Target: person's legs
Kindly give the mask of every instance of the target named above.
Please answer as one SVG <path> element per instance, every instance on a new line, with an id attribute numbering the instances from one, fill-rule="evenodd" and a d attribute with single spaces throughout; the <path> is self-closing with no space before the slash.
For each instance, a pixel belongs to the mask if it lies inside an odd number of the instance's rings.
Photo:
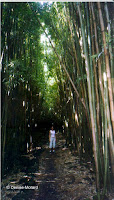
<path id="1" fill-rule="evenodd" d="M 50 138 L 50 146 L 49 144 L 50 151 L 51 153 L 52 145 L 52 138 Z"/>
<path id="2" fill-rule="evenodd" d="M 53 138 L 53 153 L 55 150 L 55 138 Z"/>

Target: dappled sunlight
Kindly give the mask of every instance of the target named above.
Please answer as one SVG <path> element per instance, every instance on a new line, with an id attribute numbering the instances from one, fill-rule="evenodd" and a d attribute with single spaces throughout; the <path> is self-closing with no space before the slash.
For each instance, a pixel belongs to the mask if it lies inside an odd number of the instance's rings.
<path id="1" fill-rule="evenodd" d="M 52 77 L 51 76 L 48 80 L 48 84 L 51 86 L 54 85 L 55 81 L 56 80 Z"/>
<path id="2" fill-rule="evenodd" d="M 114 72 L 113 61 L 113 6 L 112 2 L 106 2 L 102 4 L 99 2 L 63 2 L 42 1 L 38 2 L 1 2 L 1 22 L 2 26 L 1 35 L 1 92 L 1 148 L 2 152 L 1 156 L 2 162 L 2 196 L 3 200 L 9 199 L 15 200 L 19 199 L 60 200 L 65 199 L 112 200 L 113 182 L 113 177 L 114 171 L 113 164 L 114 144 L 113 140 L 114 124 L 113 77 Z M 53 125 L 56 136 L 56 148 L 49 152 L 50 137 L 49 130 Z"/>

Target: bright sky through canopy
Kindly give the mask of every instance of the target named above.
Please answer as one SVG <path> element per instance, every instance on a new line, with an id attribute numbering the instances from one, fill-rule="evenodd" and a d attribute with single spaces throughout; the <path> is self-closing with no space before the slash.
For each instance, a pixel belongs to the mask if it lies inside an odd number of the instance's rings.
<path id="1" fill-rule="evenodd" d="M 50 4 L 54 3 L 51 1 L 40 1 L 41 4 L 43 5 L 43 4 L 48 2 Z"/>

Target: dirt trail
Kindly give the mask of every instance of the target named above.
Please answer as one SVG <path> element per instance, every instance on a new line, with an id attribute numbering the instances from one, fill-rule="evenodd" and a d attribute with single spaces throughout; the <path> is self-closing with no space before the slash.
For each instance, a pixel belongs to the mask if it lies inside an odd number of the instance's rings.
<path id="1" fill-rule="evenodd" d="M 28 153 L 29 163 L 33 162 L 32 165 L 26 166 L 24 170 L 17 174 L 9 177 L 5 180 L 3 180 L 2 187 L 2 199 L 5 200 L 62 200 L 93 200 L 93 196 L 96 195 L 95 186 L 95 175 L 93 171 L 91 162 L 85 163 L 83 161 L 83 165 L 80 165 L 79 156 L 73 156 L 71 152 L 68 148 L 64 148 L 65 142 L 61 134 L 57 136 L 57 147 L 54 153 L 49 152 L 48 144 L 43 146 L 43 149 L 39 157 L 38 150 L 29 154 Z M 36 189 L 11 189 L 11 186 L 23 187 L 28 186 L 34 186 Z M 110 196 L 108 200 L 113 200 Z M 6 187 L 9 185 L 10 189 Z M 87 165 L 88 167 L 84 166 Z"/>
<path id="2" fill-rule="evenodd" d="M 37 199 L 52 200 L 50 199 L 67 200 L 76 200 L 93 199 L 93 195 L 95 195 L 96 194 L 95 189 L 95 181 L 94 174 L 95 173 L 90 173 L 90 169 L 93 172 L 91 167 L 91 163 L 88 163 L 89 167 L 89 169 L 88 169 L 83 165 L 82 167 L 80 164 L 79 157 L 73 156 L 70 151 L 69 149 L 65 148 L 64 149 L 65 141 L 62 137 L 63 136 L 58 136 L 58 140 L 56 152 L 54 153 L 49 153 L 49 151 L 48 146 L 45 146 L 46 151 L 43 152 L 42 157 L 40 161 L 40 166 L 39 168 L 41 175 L 39 175 L 39 178 L 41 178 L 42 182 L 40 187 L 38 187 L 42 189 L 39 192 L 39 197 L 41 197 Z M 43 191 L 47 191 L 44 194 Z M 43 194 L 44 196 L 41 195 Z"/>

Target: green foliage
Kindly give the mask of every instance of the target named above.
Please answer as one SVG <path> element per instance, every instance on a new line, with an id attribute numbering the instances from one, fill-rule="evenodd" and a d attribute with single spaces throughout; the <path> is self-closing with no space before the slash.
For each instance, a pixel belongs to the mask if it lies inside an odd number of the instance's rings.
<path id="1" fill-rule="evenodd" d="M 14 85 L 17 86 L 15 85 L 20 84 L 20 82 L 24 83 L 25 81 L 25 76 L 24 78 L 26 71 L 26 70 L 23 64 L 17 60 L 13 60 L 15 61 L 11 61 L 8 65 L 7 69 L 9 73 L 8 74 L 9 76 L 3 79 L 2 82 L 6 84 L 4 85 L 6 85 L 8 89 L 12 89 Z"/>
<path id="2" fill-rule="evenodd" d="M 92 55 L 91 58 L 93 59 L 98 57 L 98 54 L 94 54 L 96 55 Z"/>
<path id="3" fill-rule="evenodd" d="M 29 90 L 28 96 L 31 90 L 33 95 L 39 95 L 39 108 L 40 106 L 39 112 L 41 119 L 45 114 L 45 113 L 49 114 L 54 114 L 54 109 L 57 110 L 57 104 L 59 107 L 59 100 L 58 85 L 56 81 L 56 68 L 54 61 L 53 53 L 51 56 L 52 51 L 49 52 L 49 44 L 45 45 L 41 44 L 40 37 L 43 32 L 36 18 L 40 18 L 41 22 L 48 23 L 50 6 L 47 3 L 42 6 L 40 3 L 2 3 L 2 38 L 5 38 L 2 41 L 2 47 L 7 44 L 8 49 L 5 53 L 3 64 L 3 68 L 2 72 L 3 76 L 2 82 L 5 87 L 7 92 L 15 91 L 18 86 L 23 87 L 24 90 Z M 44 64 L 48 65 L 48 77 L 44 70 Z M 30 98 L 28 104 L 29 106 L 28 110 L 32 108 L 31 100 Z M 47 54 L 44 53 L 44 49 L 47 50 Z M 55 78 L 52 82 L 54 76 Z M 55 103 L 58 102 L 58 104 Z"/>
<path id="4" fill-rule="evenodd" d="M 1 40 L 2 50 L 5 49 L 4 53 L 2 71 L 2 85 L 3 91 L 2 103 L 4 103 L 3 120 L 5 119 L 4 131 L 6 130 L 6 126 L 22 126 L 23 131 L 27 132 L 26 129 L 27 125 L 33 126 L 36 121 L 40 124 L 41 120 L 51 119 L 67 122 L 65 129 L 66 136 L 69 136 L 69 141 L 73 143 L 75 134 L 75 141 L 80 156 L 80 148 L 83 148 L 83 150 L 89 152 L 87 145 L 87 140 L 90 144 L 90 136 L 87 135 L 86 141 L 83 142 L 84 134 L 91 133 L 92 124 L 90 124 L 90 116 L 92 116 L 96 127 L 95 135 L 100 127 L 101 129 L 99 135 L 104 132 L 102 127 L 103 121 L 104 110 L 103 106 L 102 91 L 98 84 L 103 84 L 99 76 L 100 69 L 95 65 L 94 72 L 96 71 L 96 78 L 94 75 L 93 70 L 90 66 L 90 62 L 92 63 L 91 67 L 98 62 L 92 62 L 90 61 L 96 59 L 96 61 L 100 58 L 103 66 L 104 60 L 104 56 L 103 41 L 98 19 L 99 18 L 96 3 L 94 5 L 96 21 L 98 22 L 97 33 L 98 40 L 95 37 L 94 24 L 95 20 L 93 20 L 91 6 L 89 7 L 89 4 L 82 3 L 54 2 L 51 4 L 44 2 L 42 6 L 39 2 L 21 3 L 11 3 L 4 2 L 2 5 L 2 42 Z M 44 35 L 44 29 L 52 42 L 56 50 L 56 55 L 47 38 L 44 43 L 41 43 L 41 35 Z M 113 42 L 111 35 L 105 33 L 107 46 Z M 6 106 L 5 104 L 8 104 L 8 112 L 12 111 L 8 120 L 6 120 L 7 116 L 5 116 L 4 112 L 7 113 Z M 96 39 L 100 48 L 100 53 L 96 52 Z M 101 78 L 105 69 L 101 66 Z M 95 107 L 93 116 L 91 113 L 94 107 Z M 102 138 L 99 137 L 100 143 L 102 144 Z M 99 146 L 101 149 L 106 147 Z M 89 9 L 85 9 L 86 5 Z M 86 21 L 88 15 L 88 23 Z M 92 45 L 89 44 L 93 40 Z M 88 85 L 88 80 L 91 83 Z M 82 106 L 82 101 L 85 106 Z M 40 26 L 42 23 L 43 28 Z M 71 85 L 71 81 L 74 83 Z M 89 105 L 93 105 L 90 108 Z M 100 117 L 97 120 L 96 117 Z M 66 74 L 64 69 L 66 69 Z M 85 130 L 83 134 L 83 129 Z"/>

